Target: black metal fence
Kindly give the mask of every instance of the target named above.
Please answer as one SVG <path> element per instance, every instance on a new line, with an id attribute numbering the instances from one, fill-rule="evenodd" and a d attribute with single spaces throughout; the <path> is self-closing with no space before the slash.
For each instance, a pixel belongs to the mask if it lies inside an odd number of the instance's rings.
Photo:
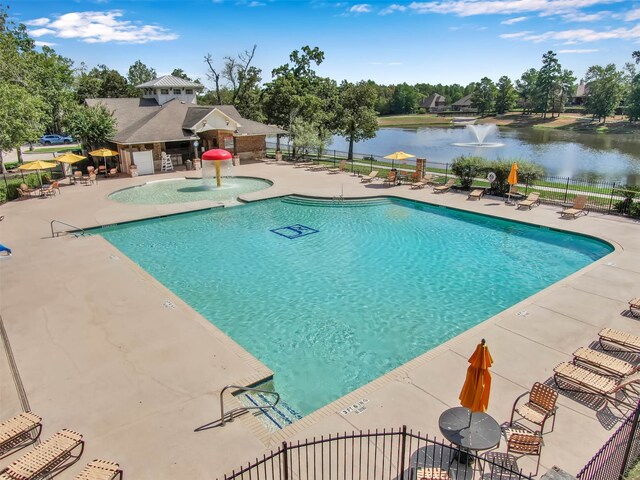
<path id="1" fill-rule="evenodd" d="M 237 479 L 258 480 L 353 480 L 414 480 L 418 477 L 418 469 L 425 468 L 441 469 L 459 479 L 481 478 L 485 480 L 521 480 L 532 478 L 518 469 L 512 458 L 500 453 L 490 453 L 485 456 L 473 457 L 473 464 L 467 460 L 466 454 L 453 446 L 409 430 L 405 426 L 397 430 L 370 431 L 316 438 L 302 442 L 285 442 L 276 450 L 225 476 L 225 480 Z"/>
<path id="2" fill-rule="evenodd" d="M 618 182 L 555 176 L 529 177 L 521 174 L 517 188 L 522 197 L 534 191 L 539 192 L 541 202 L 569 207 L 578 195 L 585 195 L 587 199 L 587 210 L 610 214 L 626 215 L 640 217 L 640 191 L 627 188 L 625 184 Z M 367 174 L 374 170 L 379 170 L 382 177 L 393 167 L 410 173 L 415 170 L 415 165 L 398 162 L 394 162 L 381 156 L 354 152 L 353 159 L 347 164 L 347 170 L 354 173 Z M 347 159 L 348 152 L 336 150 L 321 150 L 311 147 L 299 147 L 295 152 L 290 144 L 281 144 L 282 160 L 325 162 L 336 166 Z M 446 182 L 451 175 L 451 163 L 431 162 L 427 159 L 424 163 L 424 171 L 440 175 L 441 181 Z M 274 158 L 276 149 L 276 143 L 267 142 L 267 156 Z M 489 183 L 483 179 L 477 179 L 478 186 Z"/>
<path id="3" fill-rule="evenodd" d="M 640 408 L 640 402 L 634 411 L 622 424 L 618 429 L 580 472 L 577 476 L 577 480 L 618 480 L 623 478 L 640 458 L 640 430 L 639 426 Z"/>

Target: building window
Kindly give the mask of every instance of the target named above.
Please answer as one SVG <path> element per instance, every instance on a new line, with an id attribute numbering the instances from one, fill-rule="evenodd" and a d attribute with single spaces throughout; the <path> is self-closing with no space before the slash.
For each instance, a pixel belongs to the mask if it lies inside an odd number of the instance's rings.
<path id="1" fill-rule="evenodd" d="M 160 93 L 164 95 L 168 95 L 169 93 L 169 89 L 162 89 L 161 88 Z"/>
<path id="2" fill-rule="evenodd" d="M 193 94 L 193 89 L 186 89 L 185 92 L 187 94 Z"/>
<path id="3" fill-rule="evenodd" d="M 181 95 L 181 89 L 173 89 L 173 94 L 179 95 L 180 93 Z"/>

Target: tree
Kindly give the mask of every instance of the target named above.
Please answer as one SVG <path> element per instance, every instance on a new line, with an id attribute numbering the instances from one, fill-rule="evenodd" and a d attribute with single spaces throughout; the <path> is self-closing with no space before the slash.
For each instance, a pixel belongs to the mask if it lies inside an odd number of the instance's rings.
<path id="1" fill-rule="evenodd" d="M 405 83 L 403 83 L 396 86 L 391 100 L 391 113 L 397 114 L 406 113 L 413 113 L 417 111 L 419 107 L 420 99 L 422 95 L 413 87 Z"/>
<path id="2" fill-rule="evenodd" d="M 300 51 L 294 50 L 289 57 L 291 64 L 287 63 L 273 70 L 272 74 L 273 80 L 266 85 L 263 94 L 263 101 L 264 111 L 267 122 L 277 125 L 286 130 L 290 130 L 293 120 L 297 118 L 322 130 L 328 130 L 334 119 L 329 106 L 335 100 L 337 88 L 334 81 L 317 76 L 312 66 L 321 64 L 324 59 L 324 53 L 316 47 L 303 46 Z"/>
<path id="3" fill-rule="evenodd" d="M 630 121 L 636 121 L 640 120 L 640 73 L 636 72 L 635 66 L 631 64 L 629 69 L 629 86 L 627 98 L 627 113 Z M 634 51 L 631 57 L 635 60 L 635 64 L 640 64 L 640 51 Z"/>
<path id="4" fill-rule="evenodd" d="M 337 131 L 349 141 L 349 145 L 348 160 L 353 160 L 353 143 L 359 141 L 374 138 L 378 129 L 377 115 L 375 110 L 375 106 L 377 101 L 377 90 L 374 83 L 362 81 L 356 84 L 343 81 L 339 88 L 338 101 L 338 107 L 336 113 L 336 117 L 338 121 L 338 126 Z"/>
<path id="5" fill-rule="evenodd" d="M 321 153 L 325 148 L 330 139 L 330 135 L 324 135 L 320 134 L 320 129 L 316 123 L 307 121 L 300 117 L 295 117 L 291 122 L 290 133 L 290 137 L 294 146 L 293 155 L 296 160 L 302 154 L 306 154 L 309 149 L 314 149 Z"/>
<path id="6" fill-rule="evenodd" d="M 547 113 L 553 106 L 553 102 L 562 72 L 562 68 L 553 51 L 549 51 L 543 55 L 543 64 L 537 75 L 536 82 L 536 88 L 535 107 L 536 111 L 542 113 L 545 119 Z"/>
<path id="7" fill-rule="evenodd" d="M 587 85 L 587 93 L 585 101 L 585 107 L 588 113 L 592 114 L 604 123 L 606 123 L 606 117 L 613 115 L 623 97 L 624 90 L 623 79 L 623 73 L 617 70 L 615 64 L 610 64 L 605 67 L 599 66 L 593 66 L 589 68 L 585 76 L 585 81 Z"/>
<path id="8" fill-rule="evenodd" d="M 102 64 L 95 67 L 87 73 L 85 64 L 81 64 L 78 77 L 76 79 L 76 94 L 80 104 L 87 98 L 118 98 L 129 97 L 131 92 L 127 80 L 118 72 Z"/>
<path id="9" fill-rule="evenodd" d="M 564 107 L 568 101 L 571 94 L 574 89 L 574 85 L 577 79 L 576 78 L 571 70 L 564 69 L 558 78 L 554 89 L 554 93 L 552 111 L 558 113 L 558 117 L 564 110 Z"/>
<path id="10" fill-rule="evenodd" d="M 516 90 L 522 102 L 523 108 L 523 114 L 530 114 L 534 108 L 536 92 L 537 78 L 538 73 L 536 69 L 532 68 L 522 74 L 520 79 L 516 81 Z"/>
<path id="11" fill-rule="evenodd" d="M 26 142 L 33 141 L 44 133 L 47 116 L 47 106 L 38 93 L 35 83 L 36 77 L 32 67 L 36 54 L 34 50 L 34 43 L 27 33 L 26 27 L 22 24 L 16 25 L 8 20 L 8 12 L 0 6 L 0 70 L 0 171 L 5 172 L 2 152 L 17 148 L 20 154 L 20 146 Z"/>
<path id="12" fill-rule="evenodd" d="M 514 107 L 517 97 L 517 92 L 516 92 L 512 82 L 507 76 L 502 76 L 497 83 L 497 90 L 495 102 L 495 109 L 497 114 L 503 114 L 509 111 Z"/>
<path id="13" fill-rule="evenodd" d="M 171 76 L 172 76 L 186 80 L 190 81 L 194 81 L 184 72 L 184 70 L 180 68 L 176 68 L 171 72 Z"/>
<path id="14" fill-rule="evenodd" d="M 68 132 L 81 142 L 84 147 L 88 150 L 92 150 L 103 146 L 116 134 L 116 122 L 111 112 L 102 104 L 93 107 L 77 106 L 71 111 L 67 117 L 67 128 Z"/>
<path id="15" fill-rule="evenodd" d="M 489 112 L 493 111 L 495 105 L 496 87 L 493 81 L 487 77 L 483 77 L 471 96 L 471 104 L 478 112 L 482 117 Z"/>
<path id="16" fill-rule="evenodd" d="M 141 84 L 154 80 L 157 76 L 156 70 L 147 66 L 140 60 L 138 60 L 128 68 L 127 81 L 130 87 L 130 95 L 133 97 L 137 96 L 141 93 L 136 87 Z"/>

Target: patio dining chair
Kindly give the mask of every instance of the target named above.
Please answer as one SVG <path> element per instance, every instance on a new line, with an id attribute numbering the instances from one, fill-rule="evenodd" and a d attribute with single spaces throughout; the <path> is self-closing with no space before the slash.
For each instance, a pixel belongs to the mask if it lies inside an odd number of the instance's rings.
<path id="1" fill-rule="evenodd" d="M 545 424 L 548 418 L 553 417 L 552 427 L 550 431 L 553 431 L 555 424 L 555 416 L 557 409 L 556 403 L 558 396 L 558 392 L 550 387 L 539 382 L 535 382 L 530 392 L 526 392 L 516 398 L 512 410 L 510 425 L 514 425 L 514 417 L 516 413 L 522 418 L 540 427 L 541 434 L 543 433 Z M 523 404 L 517 404 L 528 395 L 528 400 Z"/>
<path id="2" fill-rule="evenodd" d="M 538 432 L 532 432 L 514 431 L 507 434 L 507 456 L 514 454 L 519 454 L 518 458 L 526 455 L 538 457 L 536 466 L 536 470 L 533 476 L 538 474 L 543 443 L 542 435 Z"/>

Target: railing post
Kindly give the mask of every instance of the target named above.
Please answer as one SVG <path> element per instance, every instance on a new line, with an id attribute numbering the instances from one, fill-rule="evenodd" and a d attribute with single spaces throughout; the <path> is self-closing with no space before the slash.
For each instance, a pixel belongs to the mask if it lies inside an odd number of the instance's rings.
<path id="1" fill-rule="evenodd" d="M 282 445 L 283 462 L 284 466 L 284 480 L 288 480 L 289 476 L 289 471 L 288 473 L 289 468 L 288 453 L 288 449 L 287 442 L 283 440 Z"/>
<path id="2" fill-rule="evenodd" d="M 568 192 L 568 188 L 570 180 L 570 177 L 567 177 L 566 185 L 565 188 L 565 192 L 564 199 L 563 203 L 566 203 L 567 201 Z"/>
<path id="3" fill-rule="evenodd" d="M 406 435 L 407 429 L 406 425 L 402 425 L 402 438 L 401 453 L 401 457 L 400 470 L 401 480 L 404 478 L 405 466 L 406 443 L 407 433 Z"/>
<path id="4" fill-rule="evenodd" d="M 525 186 L 525 195 L 528 195 L 529 182 L 530 178 L 530 174 L 528 174 L 526 175 Z"/>
<path id="5" fill-rule="evenodd" d="M 449 181 L 448 180 L 448 163 L 445 163 L 445 182 Z"/>
<path id="6" fill-rule="evenodd" d="M 372 155 L 370 155 L 370 170 L 369 174 L 372 170 L 373 172 L 373 166 L 374 156 Z"/>
<path id="7" fill-rule="evenodd" d="M 629 458 L 633 443 L 633 440 L 637 429 L 640 416 L 640 400 L 636 406 L 636 407 L 631 425 L 630 433 L 627 440 L 627 443 L 619 476 L 620 480 L 624 478 L 627 468 L 627 463 L 629 462 Z"/>
<path id="8" fill-rule="evenodd" d="M 611 212 L 613 199 L 616 183 L 614 180 L 611 192 L 610 201 L 608 211 L 609 214 Z M 623 213 L 625 212 L 620 212 Z"/>

